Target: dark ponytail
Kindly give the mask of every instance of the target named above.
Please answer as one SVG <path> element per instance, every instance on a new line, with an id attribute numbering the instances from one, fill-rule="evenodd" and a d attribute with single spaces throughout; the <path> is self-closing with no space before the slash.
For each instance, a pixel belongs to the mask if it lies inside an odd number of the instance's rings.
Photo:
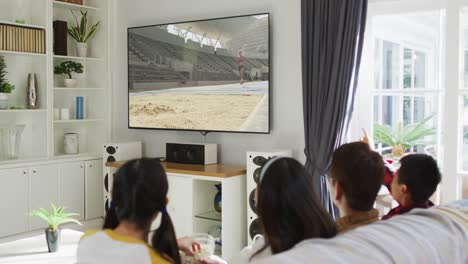
<path id="1" fill-rule="evenodd" d="M 168 185 L 167 175 L 158 160 L 143 158 L 144 159 L 133 160 L 126 163 L 114 174 L 112 190 L 112 202 L 105 218 L 103 229 L 114 229 L 119 225 L 121 221 L 126 220 L 137 224 L 140 229 L 149 233 L 151 222 L 156 214 L 161 214 L 161 222 L 160 226 L 155 232 L 151 239 L 151 243 L 154 250 L 163 256 L 169 258 L 172 263 L 180 264 L 181 261 L 173 225 L 171 220 L 165 209 L 167 199 Z"/>
<path id="2" fill-rule="evenodd" d="M 152 235 L 151 243 L 154 249 L 158 252 L 163 253 L 170 257 L 174 262 L 176 264 L 181 264 L 181 256 L 180 256 L 175 233 L 172 221 L 170 217 L 167 212 L 162 212 L 161 221 L 160 227 L 155 231 L 153 237 Z"/>
<path id="3" fill-rule="evenodd" d="M 103 229 L 114 229 L 119 225 L 119 221 L 117 215 L 115 206 L 110 205 L 112 206 L 108 209 L 104 220 Z"/>

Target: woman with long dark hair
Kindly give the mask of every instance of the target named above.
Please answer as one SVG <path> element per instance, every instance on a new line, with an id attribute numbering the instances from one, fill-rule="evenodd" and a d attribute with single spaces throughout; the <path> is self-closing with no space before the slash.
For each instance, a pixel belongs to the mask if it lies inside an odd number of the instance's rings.
<path id="1" fill-rule="evenodd" d="M 314 191 L 312 177 L 300 162 L 294 159 L 283 157 L 277 157 L 267 161 L 260 170 L 258 179 L 257 194 L 257 212 L 260 222 L 261 229 L 263 234 L 255 237 L 253 245 L 243 249 L 238 257 L 229 260 L 229 263 L 241 264 L 289 250 L 301 241 L 313 238 L 330 238 L 336 235 L 337 229 L 334 221 L 322 206 Z M 219 260 L 207 259 L 202 262 L 208 264 L 226 263 Z"/>
<path id="2" fill-rule="evenodd" d="M 167 176 L 159 161 L 152 159 L 140 159 L 127 162 L 113 176 L 112 201 L 104 222 L 103 231 L 86 233 L 82 238 L 79 245 L 77 255 L 78 263 L 181 263 L 178 244 L 171 219 L 166 210 L 168 186 Z M 161 214 L 161 224 L 151 237 L 151 243 L 147 243 L 152 222 Z M 183 240 L 178 243 L 187 244 L 187 239 Z"/>
<path id="3" fill-rule="evenodd" d="M 303 165 L 293 158 L 278 157 L 267 161 L 260 171 L 259 182 L 257 189 L 257 209 L 260 222 L 264 237 L 264 244 L 262 248 L 254 253 L 253 257 L 260 254 L 265 251 L 271 251 L 272 255 L 288 250 L 302 240 L 313 238 L 330 238 L 335 236 L 337 231 L 335 223 L 330 216 L 322 206 L 313 188 L 313 183 L 311 175 L 307 172 Z"/>

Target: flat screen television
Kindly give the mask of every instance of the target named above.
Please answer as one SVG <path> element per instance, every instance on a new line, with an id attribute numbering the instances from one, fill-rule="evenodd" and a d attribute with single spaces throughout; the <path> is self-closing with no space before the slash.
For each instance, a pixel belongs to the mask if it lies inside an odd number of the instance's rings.
<path id="1" fill-rule="evenodd" d="M 270 133 L 270 54 L 269 13 L 249 15 L 128 28 L 128 120 L 129 128 L 182 130 L 256 133 Z"/>

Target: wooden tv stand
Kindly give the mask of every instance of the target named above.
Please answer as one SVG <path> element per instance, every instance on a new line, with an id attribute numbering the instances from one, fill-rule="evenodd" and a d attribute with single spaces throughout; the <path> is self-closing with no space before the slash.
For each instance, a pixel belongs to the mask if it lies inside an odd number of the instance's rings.
<path id="1" fill-rule="evenodd" d="M 202 165 L 197 165 L 161 162 L 168 175 L 169 187 L 167 209 L 172 219 L 178 237 L 189 236 L 195 233 L 206 233 L 217 226 L 221 226 L 222 238 L 221 252 L 215 252 L 226 260 L 239 253 L 242 248 L 247 245 L 246 228 L 246 176 L 246 168 L 242 166 L 220 164 Z M 214 212 L 214 198 L 217 192 L 215 184 L 222 184 L 222 214 Z M 109 175 L 126 162 L 124 161 L 105 163 L 108 170 Z M 109 185 L 111 186 L 112 177 L 109 177 Z M 153 225 L 152 230 L 158 227 Z"/>

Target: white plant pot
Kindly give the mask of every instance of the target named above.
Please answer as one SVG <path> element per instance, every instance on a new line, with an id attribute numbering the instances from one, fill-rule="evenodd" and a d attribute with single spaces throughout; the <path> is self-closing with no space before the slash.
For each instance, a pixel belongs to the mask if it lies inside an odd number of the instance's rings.
<path id="1" fill-rule="evenodd" d="M 77 53 L 78 57 L 87 57 L 87 43 L 83 42 L 78 42 L 77 45 Z"/>
<path id="2" fill-rule="evenodd" d="M 0 93 L 0 109 L 8 109 L 8 101 L 9 97 L 8 95 L 10 94 L 6 93 Z"/>
<path id="3" fill-rule="evenodd" d="M 77 83 L 77 79 L 64 79 L 64 81 L 65 87 L 69 88 L 73 88 L 76 87 Z"/>

